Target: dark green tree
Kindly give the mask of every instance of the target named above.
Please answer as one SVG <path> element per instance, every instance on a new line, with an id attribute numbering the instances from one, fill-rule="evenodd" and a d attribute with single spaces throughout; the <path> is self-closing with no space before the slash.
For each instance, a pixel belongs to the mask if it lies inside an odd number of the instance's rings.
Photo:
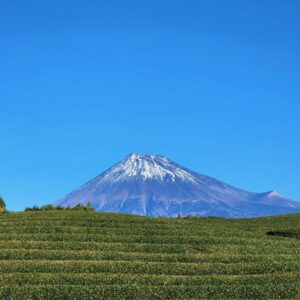
<path id="1" fill-rule="evenodd" d="M 0 194 L 0 213 L 2 213 L 6 211 L 6 205 L 4 200 L 1 196 Z"/>
<path id="2" fill-rule="evenodd" d="M 88 211 L 94 211 L 94 208 L 92 206 L 90 201 L 88 201 L 85 207 L 85 210 Z"/>
<path id="3" fill-rule="evenodd" d="M 41 210 L 54 210 L 57 208 L 52 205 L 45 205 L 41 207 Z"/>
<path id="4" fill-rule="evenodd" d="M 80 204 L 78 204 L 72 209 L 77 210 L 84 210 L 84 206 L 83 205 L 79 203 Z"/>

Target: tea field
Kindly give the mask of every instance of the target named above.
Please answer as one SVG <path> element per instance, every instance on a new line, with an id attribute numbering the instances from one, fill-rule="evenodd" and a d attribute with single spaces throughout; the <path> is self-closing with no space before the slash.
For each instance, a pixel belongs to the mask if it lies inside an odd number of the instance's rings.
<path id="1" fill-rule="evenodd" d="M 195 299 L 300 299 L 300 214 L 252 219 L 188 218 L 165 219 L 80 211 L 36 211 L 38 212 L 10 213 L 0 215 L 0 299 Z"/>

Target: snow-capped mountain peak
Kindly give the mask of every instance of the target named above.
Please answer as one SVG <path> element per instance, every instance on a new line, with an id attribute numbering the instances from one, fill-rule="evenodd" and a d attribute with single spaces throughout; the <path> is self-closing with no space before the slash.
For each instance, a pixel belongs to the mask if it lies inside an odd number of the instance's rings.
<path id="1" fill-rule="evenodd" d="M 281 196 L 278 192 L 274 191 L 270 191 L 272 192 L 269 192 L 267 196 L 268 198 L 277 197 L 281 197 Z"/>
<path id="2" fill-rule="evenodd" d="M 78 203 L 85 204 L 89 201 L 97 211 L 135 214 L 140 215 L 173 217 L 179 214 L 183 216 L 190 215 L 203 216 L 250 217 L 300 212 L 300 203 L 286 198 L 275 192 L 259 193 L 253 193 L 239 189 L 213 178 L 192 171 L 179 165 L 165 157 L 158 155 L 133 153 L 128 156 L 108 170 L 88 182 L 79 188 L 54 203 L 56 205 L 75 207 Z"/>
<path id="3" fill-rule="evenodd" d="M 105 181 L 129 181 L 133 178 L 137 178 L 142 181 L 151 180 L 160 180 L 158 181 L 170 180 L 174 182 L 175 180 L 179 180 L 192 182 L 196 182 L 198 180 L 193 175 L 179 167 L 173 162 L 167 158 L 163 156 L 159 155 L 143 154 L 138 154 L 134 153 L 129 155 L 123 160 L 119 163 L 107 171 L 104 175 L 102 179 Z"/>

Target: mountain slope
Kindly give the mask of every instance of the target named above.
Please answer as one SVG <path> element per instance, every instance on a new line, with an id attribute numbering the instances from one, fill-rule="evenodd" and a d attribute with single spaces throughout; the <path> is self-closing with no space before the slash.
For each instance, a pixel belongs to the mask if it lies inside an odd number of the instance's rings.
<path id="1" fill-rule="evenodd" d="M 281 196 L 274 191 L 265 193 L 253 193 L 241 190 L 215 179 L 189 170 L 162 156 L 145 154 L 131 154 L 119 163 L 79 188 L 54 203 L 56 205 L 68 206 L 72 207 L 79 203 L 86 204 L 89 200 L 96 211 L 103 211 L 134 214 L 148 216 L 160 216 L 173 217 L 179 214 L 183 216 L 188 215 L 206 216 L 245 217 L 261 216 L 300 212 L 300 202 L 293 201 Z"/>

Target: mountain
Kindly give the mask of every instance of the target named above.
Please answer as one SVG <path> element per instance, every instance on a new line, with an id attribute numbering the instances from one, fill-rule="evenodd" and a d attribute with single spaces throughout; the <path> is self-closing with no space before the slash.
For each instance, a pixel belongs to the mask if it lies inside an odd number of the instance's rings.
<path id="1" fill-rule="evenodd" d="M 146 154 L 131 154 L 108 170 L 54 203 L 56 205 L 75 207 L 78 203 L 85 204 L 89 201 L 97 211 L 133 214 L 147 216 L 158 216 L 173 217 L 178 215 L 185 216 L 189 215 L 204 216 L 247 217 L 264 216 L 300 212 L 300 202 L 290 200 L 273 191 L 264 193 L 255 193 L 242 190 L 210 177 L 195 172 L 183 167 L 163 156 Z"/>

